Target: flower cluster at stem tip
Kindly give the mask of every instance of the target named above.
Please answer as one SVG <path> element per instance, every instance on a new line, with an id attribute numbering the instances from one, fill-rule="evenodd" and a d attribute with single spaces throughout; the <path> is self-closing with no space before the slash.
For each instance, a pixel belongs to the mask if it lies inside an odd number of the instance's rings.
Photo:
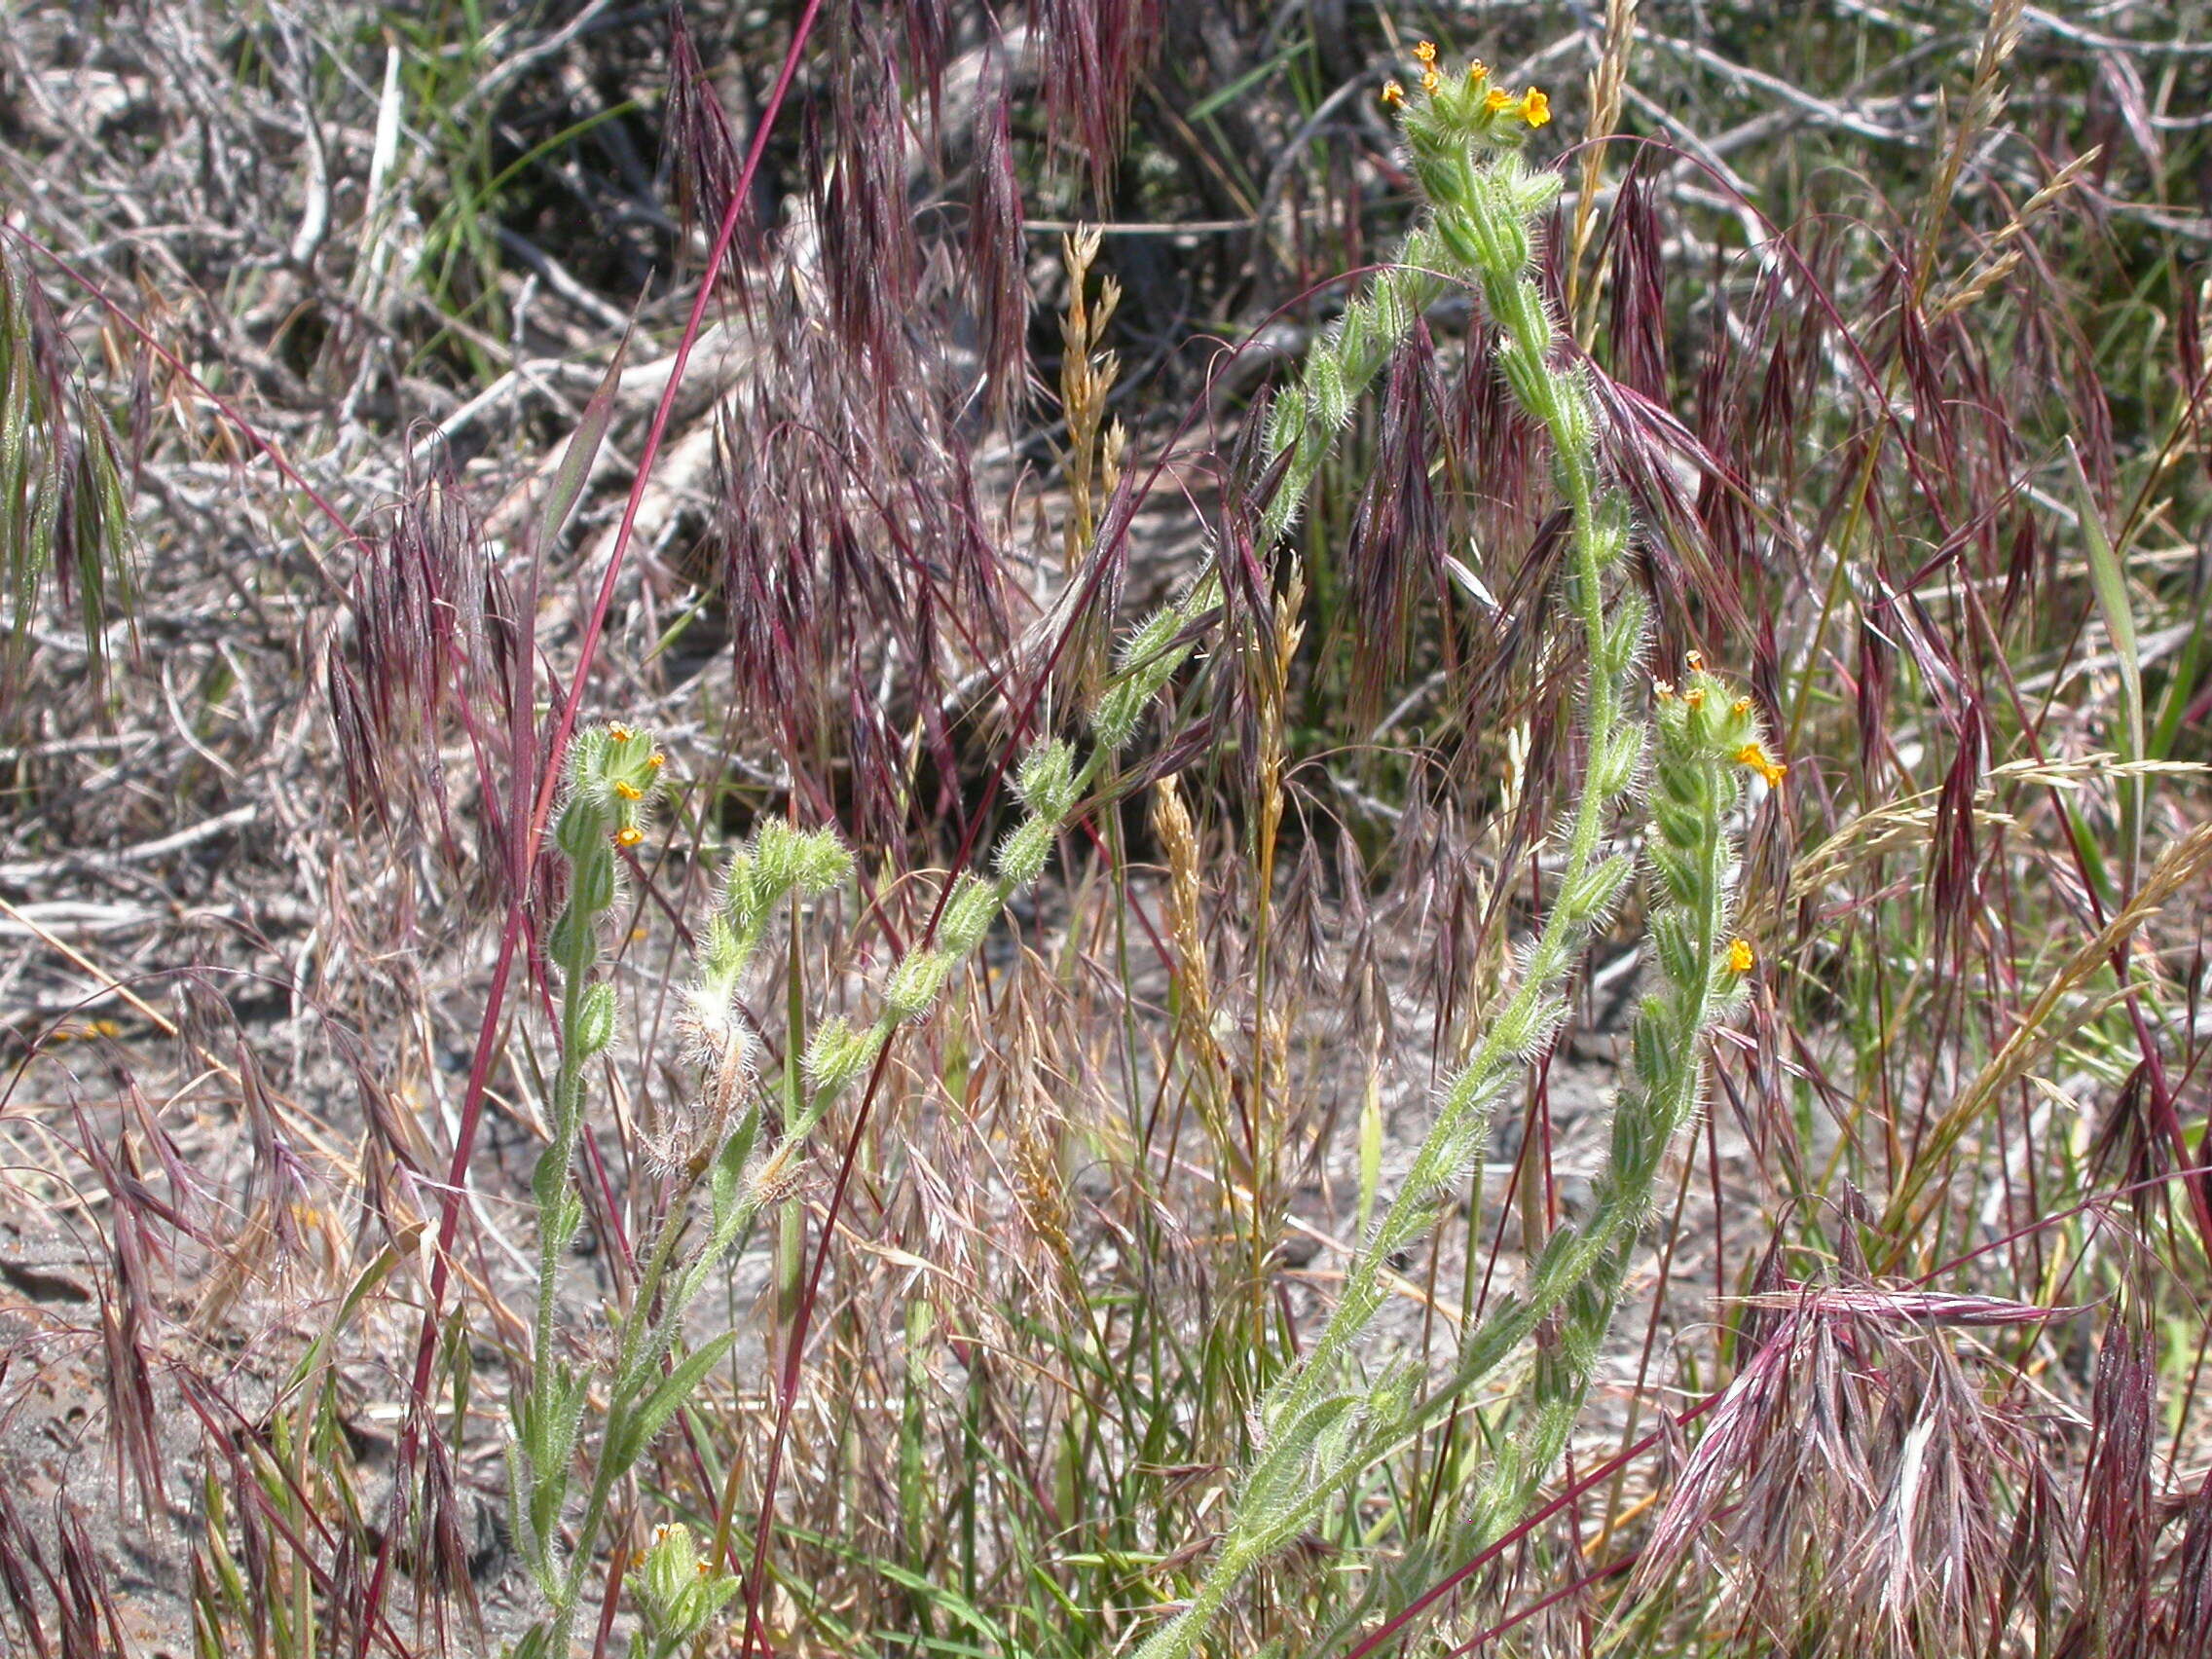
<path id="1" fill-rule="evenodd" d="M 1731 761 L 1758 775 L 1771 788 L 1779 786 L 1788 769 L 1787 764 L 1773 757 L 1760 740 L 1751 698 L 1738 696 L 1729 703 L 1726 721 L 1712 728 L 1724 734 L 1721 740 Z M 1706 673 L 1701 653 L 1692 650 L 1686 657 L 1689 673 L 1680 689 L 1666 681 L 1654 682 L 1654 694 L 1661 709 L 1677 708 L 1682 719 L 1698 718 L 1702 728 L 1706 720 L 1703 711 L 1709 695 L 1716 698 L 1726 690 L 1717 680 Z"/>
<path id="2" fill-rule="evenodd" d="M 616 846 L 629 850 L 643 841 L 642 811 L 656 788 L 665 758 L 650 737 L 614 722 L 578 731 L 571 750 L 571 796 L 561 827 L 564 839 L 603 825 Z M 572 859 L 581 856 L 580 848 L 562 847 Z"/>
<path id="3" fill-rule="evenodd" d="M 1552 116 L 1547 94 L 1533 87 L 1519 95 L 1490 84 L 1490 68 L 1479 60 L 1472 61 L 1460 77 L 1449 77 L 1437 67 L 1438 50 L 1432 42 L 1422 41 L 1414 48 L 1414 55 L 1420 66 L 1418 77 L 1419 92 L 1429 101 L 1427 116 L 1465 136 L 1509 137 L 1518 125 L 1536 129 L 1548 124 Z M 1407 91 L 1400 82 L 1393 78 L 1385 82 L 1380 97 L 1385 106 L 1397 110 L 1406 106 Z"/>
<path id="4" fill-rule="evenodd" d="M 1702 654 L 1693 650 L 1686 654 L 1687 671 L 1679 687 L 1663 680 L 1654 682 L 1654 699 L 1662 730 L 1685 741 L 1693 750 L 1755 772 L 1770 788 L 1779 784 L 1788 767 L 1771 756 L 1763 743 L 1754 704 L 1749 696 L 1729 696 L 1726 683 L 1707 671 Z M 1748 940 L 1738 937 L 1729 943 L 1722 963 L 1727 974 L 1738 978 L 1751 973 L 1757 964 L 1756 950 Z"/>

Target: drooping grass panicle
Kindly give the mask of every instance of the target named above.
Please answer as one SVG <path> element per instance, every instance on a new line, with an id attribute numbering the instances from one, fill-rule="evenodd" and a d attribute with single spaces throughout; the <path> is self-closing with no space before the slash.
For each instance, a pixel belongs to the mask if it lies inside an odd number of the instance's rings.
<path id="1" fill-rule="evenodd" d="M 71 360 L 74 354 L 12 237 L 0 234 L 0 705 L 10 712 L 0 721 L 12 723 L 23 707 L 14 694 L 43 589 L 51 584 L 58 601 L 74 607 L 84 646 L 97 686 L 107 674 L 111 622 L 130 614 L 135 540 L 128 503 L 129 485 L 123 451 L 106 412 Z"/>

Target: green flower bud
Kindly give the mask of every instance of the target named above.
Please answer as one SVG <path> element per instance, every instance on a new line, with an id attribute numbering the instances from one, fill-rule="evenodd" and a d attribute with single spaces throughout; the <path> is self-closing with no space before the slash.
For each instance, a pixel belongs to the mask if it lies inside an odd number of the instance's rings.
<path id="1" fill-rule="evenodd" d="M 1035 744 L 1023 760 L 1015 776 L 1014 793 L 1032 814 L 1057 823 L 1064 818 L 1074 803 L 1074 754 L 1067 744 L 1056 739 Z"/>
<path id="2" fill-rule="evenodd" d="M 1563 176 L 1550 168 L 1530 169 L 1523 159 L 1515 155 L 1501 166 L 1502 182 L 1506 185 L 1511 210 L 1526 223 L 1537 222 L 1559 198 L 1564 186 Z"/>
<path id="3" fill-rule="evenodd" d="M 1143 693 L 1143 688 L 1130 682 L 1124 682 L 1104 693 L 1092 718 L 1092 733 L 1100 746 L 1110 752 L 1120 750 L 1131 740 L 1149 700 Z"/>
<path id="4" fill-rule="evenodd" d="M 1410 331 L 1418 315 L 1409 289 L 1414 278 L 1407 273 L 1387 272 L 1379 280 L 1373 293 L 1370 308 L 1373 328 L 1385 354 Z M 1421 265 L 1417 246 L 1410 242 L 1403 256 L 1410 265 Z"/>
<path id="5" fill-rule="evenodd" d="M 1529 264 L 1532 251 L 1528 224 L 1513 211 L 1513 196 L 1487 170 L 1470 178 L 1468 188 L 1473 224 L 1479 226 L 1486 244 L 1486 256 L 1482 263 L 1484 275 L 1493 277 L 1509 276 L 1522 271 Z"/>
<path id="6" fill-rule="evenodd" d="M 972 874 L 963 874 L 944 907 L 939 929 L 939 937 L 946 950 L 955 955 L 964 955 L 975 948 L 987 934 L 998 913 L 999 900 L 995 886 Z"/>
<path id="7" fill-rule="evenodd" d="M 1601 795 L 1611 796 L 1624 793 L 1634 781 L 1635 769 L 1644 751 L 1643 730 L 1639 722 L 1626 722 L 1615 728 L 1589 760 L 1590 787 Z"/>
<path id="8" fill-rule="evenodd" d="M 1314 358 L 1309 374 L 1309 393 L 1314 424 L 1324 432 L 1334 433 L 1349 423 L 1351 410 L 1350 397 L 1337 355 L 1326 350 Z"/>
<path id="9" fill-rule="evenodd" d="M 998 867 L 1008 880 L 1017 885 L 1027 885 L 1041 873 L 1049 856 L 1057 826 L 1044 819 L 1032 817 L 1027 819 L 1004 839 L 997 854 Z"/>
<path id="10" fill-rule="evenodd" d="M 604 981 L 592 983 L 585 991 L 577 1013 L 576 1030 L 571 1036 L 580 1057 L 588 1059 L 603 1052 L 612 1044 L 616 1021 L 615 1000 L 611 986 Z"/>
<path id="11" fill-rule="evenodd" d="M 724 998 L 735 994 L 748 962 L 749 951 L 725 915 L 719 911 L 709 914 L 694 953 L 706 984 Z"/>
<path id="12" fill-rule="evenodd" d="M 1677 899 L 1677 908 L 1661 912 L 1652 919 L 1651 934 L 1657 965 L 1663 977 L 1677 985 L 1695 983 L 1700 972 L 1699 952 L 1685 913 L 1695 908 L 1694 891 L 1690 899 Z"/>
<path id="13" fill-rule="evenodd" d="M 1570 371 L 1555 371 L 1551 381 L 1555 407 L 1552 424 L 1555 442 L 1562 453 L 1582 456 L 1592 451 L 1595 440 L 1594 419 L 1589 398 L 1578 377 Z"/>
<path id="14" fill-rule="evenodd" d="M 1438 221 L 1436 229 L 1444 263 L 1462 271 L 1477 272 L 1489 269 L 1495 254 L 1494 245 L 1463 218 L 1455 216 Z"/>
<path id="15" fill-rule="evenodd" d="M 801 838 L 796 854 L 793 885 L 801 892 L 812 896 L 835 890 L 850 877 L 853 866 L 852 856 L 833 830 L 825 828 L 806 832 Z"/>
<path id="16" fill-rule="evenodd" d="M 1634 863 L 1627 855 L 1616 855 L 1599 861 L 1585 869 L 1578 880 L 1562 890 L 1557 901 L 1563 911 L 1593 927 L 1600 925 L 1610 912 L 1624 887 Z"/>
<path id="17" fill-rule="evenodd" d="M 843 1091 L 859 1074 L 873 1062 L 882 1041 L 882 1033 L 874 1028 L 856 1028 L 839 1015 L 818 1025 L 810 1039 L 803 1061 L 803 1071 L 810 1088 L 825 1098 L 832 1098 Z"/>
<path id="18" fill-rule="evenodd" d="M 1549 348 L 1555 332 L 1540 293 L 1535 284 L 1524 276 L 1491 293 L 1491 300 L 1497 325 L 1510 337 L 1539 351 Z"/>
<path id="19" fill-rule="evenodd" d="M 736 935 L 744 939 L 756 933 L 767 907 L 758 896 L 755 861 L 749 849 L 741 849 L 730 856 L 722 877 L 723 908 Z"/>
<path id="20" fill-rule="evenodd" d="M 1532 350 L 1520 339 L 1509 336 L 1498 348 L 1497 360 L 1509 387 L 1517 399 L 1541 417 L 1548 413 L 1552 400 L 1549 373 L 1539 350 Z"/>
<path id="21" fill-rule="evenodd" d="M 886 985 L 885 1000 L 891 1014 L 903 1021 L 916 1020 L 927 1014 L 940 993 L 952 968 L 952 959 L 942 950 L 929 949 L 910 952 L 895 969 Z"/>
<path id="22" fill-rule="evenodd" d="M 741 1581 L 700 1553 L 686 1525 L 676 1523 L 657 1529 L 654 1540 L 631 1575 L 631 1586 L 656 1652 L 675 1652 L 698 1637 L 741 1587 Z"/>
<path id="23" fill-rule="evenodd" d="M 1608 619 L 1598 645 L 1596 665 L 1606 676 L 1616 678 L 1627 673 L 1635 664 L 1642 646 L 1646 617 L 1641 601 L 1633 595 L 1623 595 L 1615 604 L 1614 612 Z M 1601 556 L 1600 563 L 1609 563 L 1609 557 Z"/>
<path id="24" fill-rule="evenodd" d="M 1413 168 L 1416 180 L 1424 195 L 1432 201 L 1441 203 L 1459 200 L 1464 186 L 1464 175 L 1459 157 L 1450 149 L 1423 146 L 1416 149 L 1413 158 Z M 1448 231 L 1464 223 L 1461 214 L 1450 214 L 1439 222 Z"/>
<path id="25" fill-rule="evenodd" d="M 806 858 L 803 833 L 786 818 L 766 818 L 756 825 L 753 838 L 753 886 L 757 903 L 771 905 L 796 885 Z"/>

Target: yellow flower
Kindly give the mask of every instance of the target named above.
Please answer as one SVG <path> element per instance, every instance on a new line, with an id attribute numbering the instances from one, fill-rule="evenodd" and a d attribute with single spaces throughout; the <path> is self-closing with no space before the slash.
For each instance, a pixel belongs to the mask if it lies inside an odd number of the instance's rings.
<path id="1" fill-rule="evenodd" d="M 1657 699 L 1663 702 L 1672 700 L 1676 694 L 1675 686 L 1670 682 L 1665 681 L 1654 681 L 1653 685 L 1654 692 Z"/>
<path id="2" fill-rule="evenodd" d="M 1502 89 L 1493 89 L 1488 94 L 1486 100 L 1486 109 L 1493 113 L 1502 112 L 1515 101 Z"/>
<path id="3" fill-rule="evenodd" d="M 1488 65 L 1479 59 L 1472 59 L 1469 64 L 1468 77 L 1470 81 L 1478 81 L 1486 77 L 1489 72 Z"/>
<path id="4" fill-rule="evenodd" d="M 1770 787 L 1779 785 L 1787 770 L 1786 765 L 1772 758 L 1758 743 L 1745 744 L 1734 756 L 1737 762 L 1759 774 Z"/>
<path id="5" fill-rule="evenodd" d="M 1692 688 L 1682 694 L 1682 700 L 1686 707 L 1694 710 L 1702 707 L 1706 695 L 1702 688 Z"/>
<path id="6" fill-rule="evenodd" d="M 612 784 L 613 791 L 624 799 L 634 801 L 642 799 L 643 792 L 636 786 L 623 779 L 615 779 Z"/>
<path id="7" fill-rule="evenodd" d="M 633 735 L 625 725 L 617 722 L 610 722 L 608 728 L 608 734 L 614 741 L 627 743 Z"/>
<path id="8" fill-rule="evenodd" d="M 1417 44 L 1413 50 L 1414 57 L 1424 65 L 1433 65 L 1437 59 L 1438 50 L 1433 42 L 1423 40 Z"/>
<path id="9" fill-rule="evenodd" d="M 613 839 L 618 846 L 627 849 L 636 847 L 644 838 L 642 830 L 635 826 L 624 826 L 615 831 Z"/>
<path id="10" fill-rule="evenodd" d="M 1441 86 L 1441 75 L 1432 67 L 1423 68 L 1420 79 L 1421 89 L 1424 93 L 1432 96 L 1437 93 Z"/>
<path id="11" fill-rule="evenodd" d="M 1405 102 L 1405 90 L 1395 78 L 1385 81 L 1381 92 L 1381 100 L 1385 107 L 1397 108 Z"/>
<path id="12" fill-rule="evenodd" d="M 1732 713 L 1739 717 L 1751 714 L 1753 707 L 1752 700 L 1749 696 L 1737 698 L 1731 706 Z"/>
<path id="13" fill-rule="evenodd" d="M 1725 965 L 1731 974 L 1740 976 L 1750 973 L 1756 964 L 1756 957 L 1753 948 L 1748 940 L 1740 938 L 1733 940 L 1728 947 Z"/>
<path id="14" fill-rule="evenodd" d="M 657 771 L 665 765 L 665 755 L 656 750 L 648 757 L 646 763 L 649 769 Z"/>
<path id="15" fill-rule="evenodd" d="M 1692 649 L 1686 653 L 1685 660 L 1687 667 L 1694 672 L 1702 672 L 1705 667 L 1705 660 L 1700 650 Z"/>
<path id="16" fill-rule="evenodd" d="M 1542 91 L 1531 87 L 1523 98 L 1521 112 L 1530 129 L 1540 128 L 1548 124 L 1551 118 L 1548 97 Z"/>

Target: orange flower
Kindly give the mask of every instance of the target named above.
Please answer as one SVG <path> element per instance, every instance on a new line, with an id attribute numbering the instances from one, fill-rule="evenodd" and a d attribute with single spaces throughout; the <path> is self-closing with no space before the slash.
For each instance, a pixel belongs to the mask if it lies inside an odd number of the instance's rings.
<path id="1" fill-rule="evenodd" d="M 644 838 L 643 832 L 637 826 L 624 826 L 616 830 L 613 839 L 618 846 L 627 849 L 636 847 Z"/>
<path id="2" fill-rule="evenodd" d="M 612 782 L 613 791 L 624 799 L 634 801 L 642 799 L 643 792 L 637 787 L 626 780 L 617 779 Z"/>
<path id="3" fill-rule="evenodd" d="M 1531 87 L 1522 99 L 1521 114 L 1531 129 L 1540 128 L 1548 124 L 1551 118 L 1548 98 L 1542 91 Z"/>
<path id="4" fill-rule="evenodd" d="M 1421 90 L 1424 93 L 1432 96 L 1437 93 L 1441 86 L 1441 76 L 1433 67 L 1423 68 L 1420 79 Z"/>
<path id="5" fill-rule="evenodd" d="M 1401 106 L 1405 100 L 1405 92 L 1403 87 L 1395 78 L 1385 81 L 1381 92 L 1381 100 L 1385 107 L 1395 108 Z"/>
<path id="6" fill-rule="evenodd" d="M 665 763 L 665 756 L 660 752 L 656 750 L 648 757 L 646 763 L 649 769 L 656 771 L 663 767 Z"/>
<path id="7" fill-rule="evenodd" d="M 1734 756 L 1737 762 L 1759 774 L 1770 787 L 1778 786 L 1787 771 L 1786 765 L 1772 758 L 1758 743 L 1745 744 Z"/>
<path id="8" fill-rule="evenodd" d="M 1493 113 L 1501 112 L 1507 109 L 1514 101 L 1509 94 L 1500 89 L 1493 89 L 1488 94 L 1486 100 L 1486 109 Z"/>
<path id="9" fill-rule="evenodd" d="M 1756 956 L 1753 948 L 1748 940 L 1740 938 L 1733 940 L 1728 947 L 1726 958 L 1726 968 L 1732 975 L 1740 976 L 1750 973 L 1756 964 Z"/>
<path id="10" fill-rule="evenodd" d="M 1433 42 L 1422 40 L 1413 48 L 1414 57 L 1424 65 L 1433 65 L 1437 59 L 1438 50 Z"/>

